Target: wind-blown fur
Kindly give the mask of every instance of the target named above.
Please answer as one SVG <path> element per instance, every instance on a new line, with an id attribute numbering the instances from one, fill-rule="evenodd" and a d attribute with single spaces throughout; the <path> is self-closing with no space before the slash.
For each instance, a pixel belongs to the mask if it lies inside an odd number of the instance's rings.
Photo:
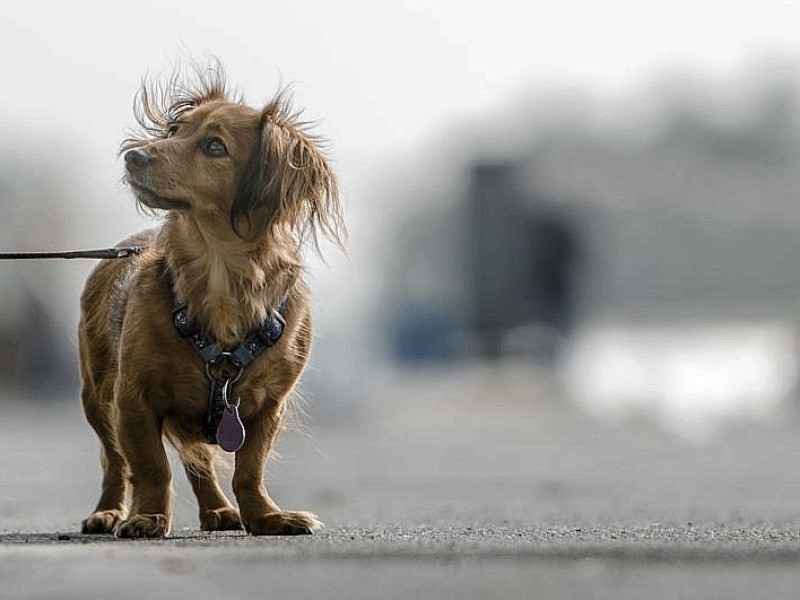
<path id="1" fill-rule="evenodd" d="M 163 225 L 125 241 L 149 246 L 144 253 L 127 261 L 102 261 L 89 277 L 81 300 L 82 314 L 79 329 L 83 403 L 87 417 L 102 443 L 103 491 L 95 511 L 82 523 L 85 533 L 112 532 L 124 537 L 167 536 L 171 525 L 170 471 L 161 436 L 166 436 L 178 449 L 198 501 L 201 529 L 246 529 L 255 534 L 308 534 L 320 525 L 312 513 L 281 511 L 267 493 L 262 481 L 267 458 L 281 428 L 287 400 L 307 360 L 311 339 L 311 320 L 307 290 L 303 278 L 303 244 L 319 232 L 340 244 L 344 234 L 336 179 L 317 139 L 292 109 L 286 92 L 280 93 L 262 109 L 253 109 L 229 93 L 221 68 L 197 69 L 191 86 L 175 75 L 166 86 L 145 83 L 137 98 L 135 114 L 142 129 L 123 142 L 127 181 L 144 209 L 166 215 Z M 226 349 L 238 345 L 287 299 L 284 333 L 279 342 L 261 354 L 243 373 L 234 390 L 241 399 L 240 412 L 248 437 L 236 455 L 233 483 L 238 511 L 221 492 L 213 464 L 216 448 L 203 442 L 209 387 L 204 364 L 187 340 L 180 338 L 171 323 L 174 298 L 187 303 L 189 317 Z M 130 490 L 130 510 L 125 497 Z"/>

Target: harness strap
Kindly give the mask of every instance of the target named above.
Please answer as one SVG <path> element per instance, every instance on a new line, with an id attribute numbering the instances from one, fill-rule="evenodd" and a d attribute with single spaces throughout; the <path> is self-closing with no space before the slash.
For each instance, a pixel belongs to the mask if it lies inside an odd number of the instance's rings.
<path id="1" fill-rule="evenodd" d="M 223 393 L 225 382 L 215 378 L 210 378 L 210 390 L 208 412 L 207 412 L 205 428 L 206 439 L 209 444 L 217 444 L 217 429 L 222 419 L 225 408 Z"/>
<path id="2" fill-rule="evenodd" d="M 233 395 L 233 386 L 245 368 L 251 364 L 260 353 L 277 342 L 282 335 L 285 327 L 284 315 L 288 298 L 284 297 L 275 311 L 239 345 L 230 350 L 223 349 L 211 334 L 205 333 L 193 322 L 189 320 L 185 303 L 175 299 L 175 307 L 173 311 L 173 323 L 176 330 L 181 337 L 188 339 L 203 361 L 205 365 L 210 384 L 209 406 L 206 423 L 206 437 L 208 442 L 213 444 L 217 443 L 216 433 L 225 408 L 223 389 L 227 382 L 229 396 Z M 224 374 L 225 362 L 233 369 L 233 373 Z"/>

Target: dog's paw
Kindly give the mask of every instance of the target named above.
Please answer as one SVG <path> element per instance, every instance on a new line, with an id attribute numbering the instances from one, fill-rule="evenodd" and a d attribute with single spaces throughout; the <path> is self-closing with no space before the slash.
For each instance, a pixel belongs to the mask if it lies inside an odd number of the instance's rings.
<path id="1" fill-rule="evenodd" d="M 236 509 L 229 507 L 224 507 L 214 510 L 202 511 L 200 515 L 200 529 L 206 531 L 215 531 L 238 530 L 244 529 L 239 513 Z"/>
<path id="2" fill-rule="evenodd" d="M 245 522 L 245 529 L 253 535 L 309 535 L 323 527 L 323 523 L 313 514 L 303 511 L 282 511 L 265 514 Z"/>
<path id="3" fill-rule="evenodd" d="M 118 525 L 115 531 L 116 537 L 125 538 L 164 538 L 169 534 L 170 526 L 169 520 L 165 514 L 137 514 L 132 516 Z"/>
<path id="4" fill-rule="evenodd" d="M 81 533 L 88 534 L 98 534 L 113 533 L 115 529 L 126 516 L 123 510 L 115 509 L 117 510 L 107 510 L 94 512 L 81 523 Z"/>

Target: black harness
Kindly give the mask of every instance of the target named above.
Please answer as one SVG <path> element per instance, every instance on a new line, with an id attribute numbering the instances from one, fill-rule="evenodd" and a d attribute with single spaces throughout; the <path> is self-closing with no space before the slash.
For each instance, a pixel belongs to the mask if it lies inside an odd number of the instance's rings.
<path id="1" fill-rule="evenodd" d="M 202 331 L 195 323 L 189 320 L 186 304 L 176 298 L 173 313 L 173 323 L 180 336 L 188 339 L 203 361 L 210 384 L 209 405 L 205 428 L 206 438 L 209 443 L 218 444 L 217 431 L 226 409 L 230 410 L 237 409 L 238 420 L 238 398 L 232 407 L 233 386 L 238 381 L 246 367 L 252 363 L 259 354 L 276 343 L 282 335 L 285 327 L 284 317 L 288 298 L 284 298 L 273 313 L 239 345 L 229 350 L 223 349 L 211 335 Z"/>

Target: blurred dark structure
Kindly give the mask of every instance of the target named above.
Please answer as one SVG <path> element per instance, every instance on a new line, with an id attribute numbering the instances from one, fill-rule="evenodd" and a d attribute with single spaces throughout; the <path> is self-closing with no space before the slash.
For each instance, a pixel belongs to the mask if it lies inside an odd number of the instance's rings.
<path id="1" fill-rule="evenodd" d="M 510 352 L 523 352 L 544 360 L 553 360 L 559 342 L 567 332 L 573 319 L 574 300 L 571 285 L 571 270 L 577 251 L 576 236 L 562 215 L 544 208 L 520 188 L 516 165 L 507 163 L 476 164 L 471 171 L 471 183 L 466 206 L 469 227 L 466 241 L 470 292 L 474 300 L 471 313 L 470 326 L 477 338 L 478 354 L 494 360 Z"/>
<path id="2" fill-rule="evenodd" d="M 40 395 L 43 400 L 55 397 L 57 391 L 76 386 L 78 380 L 77 373 L 77 363 L 74 354 L 64 342 L 64 332 L 58 328 L 46 306 L 35 296 L 25 289 L 22 316 L 11 328 L 2 330 L 0 334 L 6 343 L 3 360 L 6 366 L 2 373 L 2 378 L 4 382 L 25 390 L 32 395 Z"/>
<path id="3" fill-rule="evenodd" d="M 576 304 L 573 270 L 579 255 L 579 234 L 568 211 L 537 199 L 523 187 L 527 167 L 514 162 L 477 162 L 470 168 L 469 189 L 455 208 L 411 216 L 402 229 L 408 253 L 394 266 L 397 273 L 392 290 L 392 353 L 400 360 L 411 363 L 452 360 L 469 357 L 497 359 L 507 355 L 524 355 L 543 363 L 551 363 L 572 326 Z"/>
<path id="4" fill-rule="evenodd" d="M 68 317 L 76 311 L 78 296 L 71 293 L 77 282 L 74 278 L 75 265 L 68 265 L 58 261 L 9 261 L 0 261 L 0 388 L 14 390 L 16 396 L 47 399 L 73 393 L 77 383 L 77 362 L 74 332 L 65 327 Z M 0 221 L 0 248 L 5 251 L 32 251 L 75 247 L 70 176 L 67 167 L 53 162 L 49 153 L 38 153 L 31 147 L 0 145 L 0 207 L 3 217 Z"/>
<path id="5" fill-rule="evenodd" d="M 392 356 L 405 363 L 522 354 L 549 363 L 579 324 L 606 323 L 667 328 L 676 323 L 780 322 L 796 328 L 800 313 L 800 86 L 794 66 L 760 64 L 734 82 L 715 82 L 685 74 L 671 74 L 641 96 L 639 114 L 629 100 L 615 109 L 594 104 L 590 96 L 552 104 L 543 114 L 537 104 L 516 107 L 504 131 L 501 118 L 474 137 L 450 167 L 464 173 L 468 185 L 448 197 L 440 189 L 419 203 L 391 245 L 394 256 L 388 288 Z"/>
<path id="6" fill-rule="evenodd" d="M 54 320 L 52 310 L 28 289 L 22 289 L 20 304 L 15 311 L 18 315 L 12 320 L 4 320 L 0 325 L 0 387 L 10 387 L 16 390 L 46 399 L 59 396 L 58 392 L 75 388 L 78 380 L 75 348 L 69 344 L 69 336 Z M 9 280 L 6 275 L 0 281 Z"/>

